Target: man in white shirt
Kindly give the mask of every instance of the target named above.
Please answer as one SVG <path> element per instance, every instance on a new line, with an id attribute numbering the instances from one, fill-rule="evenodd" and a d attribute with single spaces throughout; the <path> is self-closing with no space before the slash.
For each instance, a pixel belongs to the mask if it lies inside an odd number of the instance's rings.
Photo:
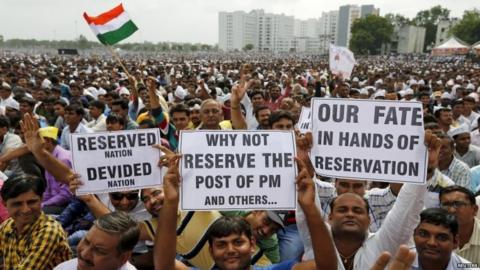
<path id="1" fill-rule="evenodd" d="M 106 116 L 104 115 L 105 105 L 102 101 L 96 100 L 89 102 L 89 112 L 92 119 L 92 121 L 88 122 L 85 127 L 91 128 L 93 132 L 97 132 L 106 131 Z"/>
<path id="2" fill-rule="evenodd" d="M 138 241 L 140 233 L 139 227 L 136 221 L 135 221 L 125 213 L 121 211 L 116 211 L 105 215 L 97 219 L 94 224 L 85 236 L 80 242 L 77 248 L 77 258 L 64 262 L 55 267 L 55 270 L 87 269 L 96 270 L 110 269 L 115 270 L 135 270 L 136 268 L 128 262 L 132 254 L 132 250 Z"/>

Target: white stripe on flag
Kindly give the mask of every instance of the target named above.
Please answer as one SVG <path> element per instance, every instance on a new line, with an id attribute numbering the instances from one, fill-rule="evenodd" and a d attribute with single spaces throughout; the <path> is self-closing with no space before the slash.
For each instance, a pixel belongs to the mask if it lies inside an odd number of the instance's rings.
<path id="1" fill-rule="evenodd" d="M 93 23 L 89 25 L 92 30 L 95 34 L 95 35 L 102 34 L 109 32 L 114 31 L 118 29 L 127 22 L 131 20 L 128 14 L 124 10 L 124 12 L 115 18 L 111 20 L 107 23 L 103 25 L 97 25 L 93 24 Z"/>

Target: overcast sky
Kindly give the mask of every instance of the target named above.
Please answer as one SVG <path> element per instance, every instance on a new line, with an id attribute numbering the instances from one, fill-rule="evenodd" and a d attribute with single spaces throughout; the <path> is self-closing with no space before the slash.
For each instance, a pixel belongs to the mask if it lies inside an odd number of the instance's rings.
<path id="1" fill-rule="evenodd" d="M 268 12 L 292 15 L 299 19 L 318 18 L 323 11 L 338 10 L 340 5 L 351 4 L 373 4 L 380 9 L 380 14 L 393 13 L 398 13 L 411 18 L 415 16 L 418 11 L 430 8 L 435 5 L 441 5 L 451 10 L 451 16 L 461 17 L 464 11 L 475 8 L 480 9 L 480 0 L 445 0 L 441 1 L 421 0 L 374 0 L 368 1 L 346 0 L 331 1 L 321 0 L 174 0 L 123 0 L 124 6 L 139 29 L 127 42 L 159 41 L 196 42 L 211 44 L 218 43 L 218 12 L 241 10 L 248 11 L 261 8 Z M 18 38 L 53 39 L 74 39 L 81 34 L 85 35 L 89 40 L 96 40 L 82 16 L 84 10 L 91 16 L 99 14 L 117 5 L 121 1 L 109 0 L 0 0 L 0 34 L 6 39 Z"/>

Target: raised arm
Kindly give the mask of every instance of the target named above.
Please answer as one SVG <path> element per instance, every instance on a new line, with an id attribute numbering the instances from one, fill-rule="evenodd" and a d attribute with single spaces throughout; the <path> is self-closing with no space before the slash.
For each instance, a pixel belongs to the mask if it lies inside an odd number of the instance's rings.
<path id="1" fill-rule="evenodd" d="M 164 194 L 164 204 L 158 217 L 157 228 L 154 243 L 154 264 L 156 270 L 172 269 L 179 270 L 184 270 L 189 268 L 175 260 L 176 254 L 176 223 L 179 200 L 179 189 L 180 177 L 178 169 L 178 157 L 171 159 L 169 168 L 163 180 Z"/>
<path id="2" fill-rule="evenodd" d="M 330 233 L 321 215 L 321 213 L 315 202 L 317 197 L 315 189 L 315 184 L 310 176 L 306 167 L 303 161 L 297 159 L 297 164 L 300 171 L 297 180 L 298 202 L 304 212 L 309 232 L 311 236 L 314 256 L 314 261 L 315 269 L 333 270 L 337 269 L 337 261 L 336 250 Z M 295 265 L 294 270 L 312 269 L 313 263 L 312 261 L 308 261 Z"/>
<path id="3" fill-rule="evenodd" d="M 20 123 L 21 127 L 26 143 L 28 150 L 33 153 L 33 154 L 41 166 L 46 170 L 52 174 L 54 178 L 60 182 L 68 184 L 68 179 L 70 179 L 74 174 L 73 170 L 53 156 L 44 148 L 44 142 L 38 131 L 39 129 L 38 121 L 28 113 L 24 115 L 23 119 Z"/>
<path id="4" fill-rule="evenodd" d="M 230 100 L 231 102 L 231 119 L 233 128 L 238 130 L 243 129 L 247 129 L 247 124 L 246 120 L 241 111 L 240 102 L 244 98 L 245 94 L 251 83 L 252 82 L 246 82 L 244 77 L 242 78 L 239 84 L 233 86 Z"/>

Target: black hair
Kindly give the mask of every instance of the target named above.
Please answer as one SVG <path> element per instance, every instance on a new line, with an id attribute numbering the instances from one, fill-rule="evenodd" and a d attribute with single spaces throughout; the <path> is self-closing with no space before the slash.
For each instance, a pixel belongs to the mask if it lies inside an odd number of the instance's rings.
<path id="1" fill-rule="evenodd" d="M 260 105 L 259 107 L 255 108 L 254 113 L 254 115 L 257 119 L 258 117 L 258 113 L 263 110 L 270 109 L 268 106 L 264 105 Z"/>
<path id="2" fill-rule="evenodd" d="M 369 210 L 370 208 L 368 200 L 366 198 L 362 197 L 359 195 L 355 193 L 351 193 L 349 194 L 354 194 L 362 198 L 366 206 L 366 212 L 368 216 L 369 214 Z M 332 213 L 334 206 L 336 199 L 341 195 L 334 197 L 330 203 L 330 207 Z"/>
<path id="3" fill-rule="evenodd" d="M 451 214 L 446 210 L 441 208 L 427 208 L 420 213 L 420 221 L 419 225 L 422 223 L 426 223 L 436 225 L 440 225 L 444 227 L 449 229 L 454 236 L 458 234 L 458 223 L 455 215 Z"/>
<path id="4" fill-rule="evenodd" d="M 68 104 L 62 99 L 58 99 L 60 100 L 56 100 L 54 103 L 54 105 L 59 105 L 65 108 Z"/>
<path id="5" fill-rule="evenodd" d="M 33 108 L 35 106 L 36 102 L 33 98 L 28 97 L 24 96 L 26 97 L 21 98 L 19 102 L 20 103 L 26 103 L 31 107 Z"/>
<path id="6" fill-rule="evenodd" d="M 118 93 L 111 91 L 109 93 L 108 91 L 105 95 L 105 97 L 110 97 L 114 100 L 119 99 L 120 97 Z"/>
<path id="7" fill-rule="evenodd" d="M 112 113 L 108 115 L 106 119 L 106 123 L 118 123 L 124 127 L 126 126 L 126 122 L 124 118 L 119 115 Z"/>
<path id="8" fill-rule="evenodd" d="M 15 198 L 26 192 L 32 191 L 41 198 L 45 190 L 45 183 L 42 179 L 37 176 L 32 175 L 28 174 L 21 173 L 13 176 L 7 179 L 4 183 L 0 192 L 1 197 L 5 202 L 10 199 Z"/>
<path id="9" fill-rule="evenodd" d="M 105 108 L 105 103 L 99 100 L 94 100 L 89 103 L 89 106 L 95 107 L 101 110 L 102 114 L 104 112 Z"/>
<path id="10" fill-rule="evenodd" d="M 437 120 L 435 116 L 431 114 L 428 113 L 424 115 L 424 124 L 431 123 L 437 123 Z"/>
<path id="11" fill-rule="evenodd" d="M 273 125 L 274 124 L 282 119 L 287 119 L 292 121 L 292 123 L 295 123 L 293 116 L 291 113 L 291 112 L 284 110 L 279 110 L 272 112 L 269 117 L 269 126 L 272 127 Z"/>
<path id="12" fill-rule="evenodd" d="M 120 106 L 122 110 L 128 110 L 129 107 L 128 102 L 127 100 L 123 99 L 116 99 L 112 102 L 112 106 Z"/>
<path id="13" fill-rule="evenodd" d="M 0 128 L 5 128 L 9 129 L 10 127 L 10 121 L 8 117 L 4 115 L 0 115 Z"/>
<path id="14" fill-rule="evenodd" d="M 476 205 L 476 201 L 474 193 L 470 190 L 464 187 L 457 185 L 453 185 L 441 189 L 439 195 L 439 200 L 445 194 L 451 193 L 454 192 L 459 192 L 464 193 L 472 205 Z"/>
<path id="15" fill-rule="evenodd" d="M 65 111 L 77 113 L 75 114 L 79 115 L 84 116 L 85 112 L 82 106 L 80 105 L 75 104 L 71 104 L 65 107 Z"/>
<path id="16" fill-rule="evenodd" d="M 263 91 L 259 90 L 256 90 L 252 91 L 249 95 L 250 99 L 251 99 L 255 96 L 257 95 L 261 95 L 263 99 L 265 99 L 265 95 Z"/>
<path id="17" fill-rule="evenodd" d="M 446 107 L 443 107 L 435 111 L 434 116 L 438 119 L 440 116 L 441 112 L 446 111 L 451 111 L 451 109 Z"/>
<path id="18" fill-rule="evenodd" d="M 148 128 L 155 128 L 156 126 L 155 122 L 151 119 L 146 119 L 142 120 L 139 124 L 139 126 L 147 125 L 145 126 Z"/>
<path id="19" fill-rule="evenodd" d="M 173 116 L 174 113 L 179 113 L 184 112 L 188 117 L 190 114 L 190 110 L 188 106 L 182 103 L 179 103 L 172 106 L 169 112 L 170 116 Z"/>
<path id="20" fill-rule="evenodd" d="M 250 239 L 252 238 L 252 232 L 250 224 L 243 218 L 238 216 L 232 217 L 223 216 L 218 219 L 211 225 L 207 231 L 206 236 L 207 234 L 209 244 L 212 245 L 214 238 L 219 238 L 228 236 L 232 234 L 245 235 Z"/>

